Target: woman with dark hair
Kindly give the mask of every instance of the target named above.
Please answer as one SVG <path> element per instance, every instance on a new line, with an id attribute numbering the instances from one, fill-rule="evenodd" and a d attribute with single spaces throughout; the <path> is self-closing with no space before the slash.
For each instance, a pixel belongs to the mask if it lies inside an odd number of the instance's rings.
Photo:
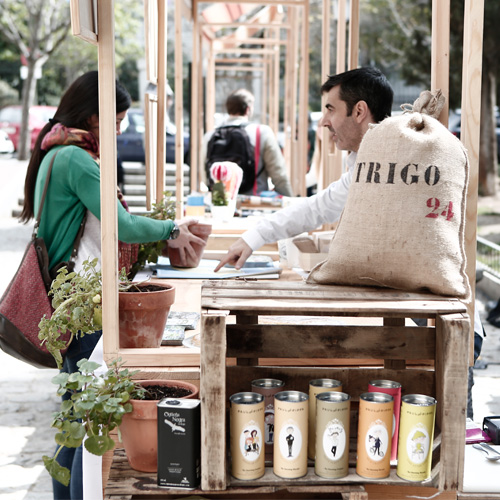
<path id="1" fill-rule="evenodd" d="M 24 204 L 20 220 L 26 222 L 36 216 L 50 165 L 54 159 L 38 232 L 47 245 L 51 273 L 55 274 L 59 263 L 70 260 L 80 226 L 84 222 L 84 230 L 78 246 L 78 254 L 73 260 L 77 272 L 86 258 L 101 257 L 100 220 L 99 120 L 98 71 L 91 71 L 78 78 L 65 92 L 54 116 L 41 131 L 35 145 L 26 173 Z M 129 270 L 137 256 L 137 244 L 168 239 L 168 247 L 180 249 L 183 257 L 195 255 L 192 244 L 205 246 L 204 241 L 190 232 L 189 225 L 196 222 L 191 220 L 180 222 L 156 220 L 130 214 L 121 193 L 117 188 L 118 237 L 119 241 L 119 268 Z M 59 464 L 71 470 L 71 481 L 68 488 L 53 480 L 54 499 L 73 499 L 82 498 L 82 477 L 81 448 L 64 448 L 58 455 Z M 70 373 L 77 371 L 76 363 L 81 359 L 89 357 L 101 336 L 101 332 L 73 339 L 65 356 L 63 371 Z M 131 102 L 130 95 L 120 83 L 116 81 L 116 132 L 120 135 L 120 123 L 125 117 Z"/>

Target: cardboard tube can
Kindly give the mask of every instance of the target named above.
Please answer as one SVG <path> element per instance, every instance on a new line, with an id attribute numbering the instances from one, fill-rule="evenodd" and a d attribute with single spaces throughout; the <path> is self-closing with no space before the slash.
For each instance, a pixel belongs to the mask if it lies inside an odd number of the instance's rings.
<path id="1" fill-rule="evenodd" d="M 264 395 L 264 422 L 265 434 L 264 438 L 265 444 L 265 460 L 272 460 L 273 454 L 274 424 L 274 398 L 275 394 L 283 390 L 284 382 L 280 380 L 271 378 L 264 378 L 251 381 L 252 392 Z"/>
<path id="2" fill-rule="evenodd" d="M 391 457 L 391 461 L 395 461 L 397 459 L 398 439 L 400 420 L 401 396 L 401 384 L 397 382 L 389 380 L 373 380 L 369 382 L 368 391 L 371 392 L 379 392 L 389 394 L 394 397 L 394 404 L 393 421 L 392 434 Z"/>
<path id="3" fill-rule="evenodd" d="M 316 432 L 316 405 L 317 407 L 316 396 L 321 393 L 329 391 L 340 392 L 342 391 L 342 384 L 340 381 L 333 379 L 324 378 L 320 379 L 314 379 L 309 382 L 309 404 L 308 431 L 308 458 L 315 460 Z"/>
<path id="4" fill-rule="evenodd" d="M 436 401 L 433 397 L 416 394 L 411 394 L 402 397 L 401 422 L 399 436 L 397 474 L 400 478 L 410 481 L 423 481 L 429 478 L 431 474 L 432 458 L 432 452 L 436 406 Z"/>
<path id="5" fill-rule="evenodd" d="M 230 398 L 230 446 L 232 463 L 231 466 L 231 473 L 236 479 L 249 480 L 256 479 L 262 476 L 265 471 L 265 466 L 263 444 L 264 412 L 264 396 L 251 392 L 243 392 L 234 394 Z"/>
<path id="6" fill-rule="evenodd" d="M 350 420 L 350 396 L 342 392 L 324 392 L 316 395 L 316 446 L 315 473 L 319 476 L 326 478 L 340 478 L 348 475 L 349 465 L 349 442 Z"/>
<path id="7" fill-rule="evenodd" d="M 394 400 L 392 396 L 387 394 L 376 392 L 369 392 L 361 394 L 359 404 L 359 415 L 357 445 L 357 458 L 356 473 L 362 477 L 375 479 L 384 478 L 388 476 L 390 472 L 390 456 L 392 433 L 393 408 Z"/>
<path id="8" fill-rule="evenodd" d="M 304 476 L 307 472 L 308 406 L 308 395 L 302 392 L 296 391 L 283 391 L 276 394 L 274 403 L 275 413 L 275 427 L 273 461 L 273 470 L 276 475 L 283 478 L 296 478 Z"/>

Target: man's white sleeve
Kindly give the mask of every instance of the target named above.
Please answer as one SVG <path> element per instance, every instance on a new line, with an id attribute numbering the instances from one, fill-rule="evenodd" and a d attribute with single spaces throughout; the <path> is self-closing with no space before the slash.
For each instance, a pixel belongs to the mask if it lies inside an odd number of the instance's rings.
<path id="1" fill-rule="evenodd" d="M 306 231 L 314 230 L 323 224 L 337 221 L 345 205 L 353 171 L 349 170 L 342 175 L 340 179 L 330 184 L 327 188 L 316 195 L 304 199 L 272 214 L 262 220 L 254 227 L 244 233 L 242 237 L 251 248 L 253 252 L 265 244 L 292 237 Z"/>

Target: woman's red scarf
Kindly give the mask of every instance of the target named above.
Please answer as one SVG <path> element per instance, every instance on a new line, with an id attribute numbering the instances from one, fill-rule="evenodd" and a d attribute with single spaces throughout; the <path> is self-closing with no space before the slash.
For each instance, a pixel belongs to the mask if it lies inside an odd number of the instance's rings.
<path id="1" fill-rule="evenodd" d="M 45 136 L 41 145 L 41 149 L 47 151 L 54 146 L 61 145 L 73 145 L 83 149 L 95 160 L 98 165 L 100 164 L 99 144 L 94 134 L 89 131 L 73 128 L 66 127 L 60 123 L 56 123 L 52 128 Z M 130 244 L 118 241 L 118 257 L 119 271 L 124 267 L 128 275 L 132 266 L 137 260 L 139 244 Z M 124 208 L 129 211 L 128 206 L 120 189 L 117 186 L 117 197 Z"/>

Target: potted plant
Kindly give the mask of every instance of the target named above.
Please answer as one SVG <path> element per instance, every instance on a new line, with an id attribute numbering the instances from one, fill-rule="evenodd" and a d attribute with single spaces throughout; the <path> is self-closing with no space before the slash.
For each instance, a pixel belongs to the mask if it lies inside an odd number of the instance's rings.
<path id="1" fill-rule="evenodd" d="M 68 486 L 71 472 L 57 463 L 57 457 L 62 447 L 78 447 L 83 444 L 90 453 L 100 456 L 114 448 L 115 443 L 110 434 L 114 429 L 118 429 L 118 439 L 123 441 L 127 456 L 134 456 L 134 451 L 130 449 L 129 442 L 137 441 L 133 436 L 139 436 L 141 461 L 156 461 L 157 449 L 156 419 L 145 426 L 143 414 L 148 413 L 141 406 L 148 406 L 156 409 L 157 402 L 164 397 L 196 397 L 198 390 L 196 386 L 185 382 L 164 380 L 158 381 L 134 381 L 132 377 L 139 372 L 126 369 L 120 359 L 113 361 L 107 371 L 101 375 L 96 374 L 100 364 L 83 359 L 77 363 L 79 371 L 72 374 L 60 373 L 51 380 L 58 385 L 58 396 L 69 392 L 70 398 L 62 402 L 60 411 L 54 414 L 52 426 L 59 430 L 54 439 L 59 446 L 54 457 L 43 456 L 45 466 L 52 477 L 63 484 Z M 125 425 L 121 420 L 130 415 L 130 422 Z M 133 425 L 136 421 L 143 423 L 139 430 Z M 154 433 L 147 435 L 147 426 L 150 433 L 154 426 Z M 134 468 L 134 458 L 130 465 Z M 140 414 L 134 417 L 136 410 Z M 129 433 L 132 438 L 125 438 Z M 155 446 L 150 445 L 154 440 Z"/>
<path id="2" fill-rule="evenodd" d="M 229 220 L 234 214 L 236 207 L 237 194 L 243 177 L 243 171 L 236 163 L 227 161 L 213 163 L 210 168 L 210 174 L 211 178 L 214 183 L 212 187 L 212 217 L 224 220 Z"/>
<path id="3" fill-rule="evenodd" d="M 54 311 L 50 318 L 44 317 L 39 323 L 39 338 L 56 360 L 58 367 L 61 368 L 63 361 L 62 354 L 69 345 L 75 335 L 84 336 L 102 328 L 102 285 L 101 272 L 96 269 L 97 259 L 88 259 L 80 272 L 68 272 L 66 268 L 62 268 L 52 283 L 49 294 L 53 296 L 52 304 Z M 169 284 L 133 283 L 122 272 L 119 288 L 120 312 L 119 316 L 120 326 L 120 341 L 127 347 L 159 347 L 170 308 L 174 301 L 175 288 Z M 126 338 L 127 331 L 132 336 L 131 341 Z M 146 338 L 141 332 L 147 332 Z M 69 339 L 65 335 L 69 331 Z M 132 301 L 131 305 L 125 304 Z"/>
<path id="4" fill-rule="evenodd" d="M 187 263 L 183 263 L 178 249 L 169 249 L 165 240 L 155 242 L 143 243 L 139 244 L 137 260 L 132 266 L 128 276 L 131 281 L 139 271 L 145 267 L 146 263 L 157 263 L 160 255 L 169 257 L 171 265 L 175 267 L 183 267 L 192 268 L 198 266 L 203 254 L 204 246 L 198 245 L 192 245 L 197 257 L 188 256 Z M 174 220 L 176 213 L 175 201 L 173 201 L 169 192 L 164 192 L 164 199 L 157 203 L 153 203 L 151 211 L 145 216 L 159 220 Z M 211 225 L 199 223 L 197 224 L 192 224 L 188 227 L 192 233 L 206 241 L 211 233 Z"/>

